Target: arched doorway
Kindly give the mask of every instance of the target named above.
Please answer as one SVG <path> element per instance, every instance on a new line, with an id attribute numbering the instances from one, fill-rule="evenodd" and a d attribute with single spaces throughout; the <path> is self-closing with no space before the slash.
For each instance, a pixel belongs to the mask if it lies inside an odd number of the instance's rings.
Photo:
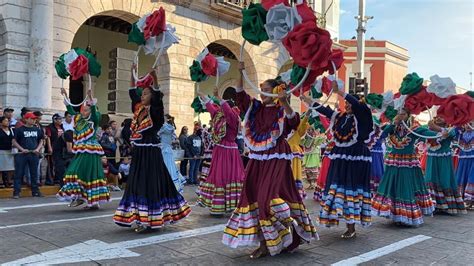
<path id="1" fill-rule="evenodd" d="M 128 42 L 128 34 L 131 28 L 131 24 L 135 22 L 140 18 L 136 15 L 123 11 L 114 10 L 99 13 L 87 19 L 78 29 L 71 44 L 71 48 L 79 47 L 87 50 L 96 56 L 102 67 L 100 76 L 92 79 L 94 90 L 94 96 L 98 101 L 98 106 L 101 112 L 105 113 L 128 116 L 131 112 L 128 90 L 130 85 L 130 69 L 138 47 L 134 44 Z M 73 103 L 79 102 L 84 99 L 86 86 L 86 80 L 70 81 L 70 93 Z M 155 57 L 151 55 L 144 55 L 142 51 L 139 56 L 139 75 L 142 75 L 149 71 L 155 60 Z M 163 54 L 159 61 L 158 66 L 160 70 L 159 76 L 159 80 L 165 80 L 169 75 L 169 67 L 163 68 L 160 66 L 169 65 L 168 54 Z"/>

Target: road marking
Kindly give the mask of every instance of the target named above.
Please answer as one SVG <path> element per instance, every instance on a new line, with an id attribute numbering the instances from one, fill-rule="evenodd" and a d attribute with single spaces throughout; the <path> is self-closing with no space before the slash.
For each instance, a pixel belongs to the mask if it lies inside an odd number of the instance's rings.
<path id="1" fill-rule="evenodd" d="M 10 225 L 0 226 L 0 229 L 4 229 L 15 228 L 21 227 L 34 225 L 49 224 L 64 222 L 77 221 L 93 219 L 108 217 L 112 217 L 114 215 L 108 214 L 104 215 L 90 216 L 84 217 L 80 217 L 68 219 L 63 219 L 47 221 L 36 222 L 21 224 L 16 224 Z"/>
<path id="2" fill-rule="evenodd" d="M 13 261 L 2 264 L 2 265 L 47 264 L 58 264 L 82 262 L 131 257 L 137 257 L 141 255 L 131 251 L 129 249 L 176 240 L 214 233 L 223 231 L 225 227 L 225 223 L 217 225 L 161 235 L 138 239 L 113 243 L 106 243 L 102 241 L 94 239 L 83 242 L 70 246 L 34 255 Z"/>
<path id="3" fill-rule="evenodd" d="M 68 204 L 69 203 L 61 202 L 54 202 L 52 203 L 37 204 L 27 205 L 18 206 L 8 207 L 0 207 L 0 213 L 6 213 L 10 210 L 24 209 L 31 208 L 36 208 L 54 206 L 67 206 Z M 121 200 L 123 198 L 121 197 L 114 197 L 116 198 L 111 198 L 111 201 Z M 193 204 L 187 204 L 191 207 L 198 205 L 195 203 Z"/>
<path id="4" fill-rule="evenodd" d="M 367 262 L 383 256 L 399 250 L 409 246 L 432 238 L 424 235 L 416 235 L 418 236 L 411 237 L 391 244 L 375 250 L 344 260 L 340 261 L 331 265 L 336 266 L 354 266 L 364 262 Z"/>
<path id="5" fill-rule="evenodd" d="M 9 211 L 10 210 L 24 209 L 31 208 L 36 208 L 52 206 L 57 206 L 62 205 L 67 206 L 68 204 L 69 203 L 61 202 L 51 202 L 53 203 L 34 204 L 30 205 L 26 205 L 9 207 L 0 207 L 0 213 L 5 213 Z M 111 198 L 111 201 L 121 200 L 123 198 L 121 197 L 114 197 L 116 198 Z"/>

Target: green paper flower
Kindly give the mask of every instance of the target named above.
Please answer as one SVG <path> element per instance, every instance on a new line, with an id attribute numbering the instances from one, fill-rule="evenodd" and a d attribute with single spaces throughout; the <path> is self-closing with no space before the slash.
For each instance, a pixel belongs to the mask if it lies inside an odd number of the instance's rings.
<path id="1" fill-rule="evenodd" d="M 367 104 L 375 108 L 380 109 L 382 108 L 383 100 L 383 96 L 379 94 L 373 93 L 369 93 L 365 99 Z"/>
<path id="2" fill-rule="evenodd" d="M 64 55 L 66 54 L 62 54 L 58 60 L 56 61 L 55 66 L 56 71 L 58 75 L 61 79 L 66 79 L 69 75 L 69 73 L 66 68 L 64 60 Z"/>
<path id="3" fill-rule="evenodd" d="M 395 107 L 389 106 L 388 106 L 385 111 L 384 113 L 385 117 L 391 121 L 392 121 L 397 114 L 397 111 L 393 108 Z"/>
<path id="4" fill-rule="evenodd" d="M 198 61 L 194 60 L 193 59 L 193 64 L 189 67 L 190 71 L 191 80 L 197 82 L 201 82 L 207 79 L 207 75 L 203 72 L 201 67 Z"/>
<path id="5" fill-rule="evenodd" d="M 264 41 L 268 40 L 269 38 L 265 29 L 264 24 L 265 26 L 267 12 L 262 6 L 261 4 L 250 3 L 249 7 L 242 10 L 243 19 L 242 20 L 242 35 L 245 40 L 252 44 L 257 45 Z"/>
<path id="6" fill-rule="evenodd" d="M 301 67 L 296 64 L 293 64 L 292 69 L 291 76 L 291 83 L 295 85 L 299 83 L 302 79 L 303 78 L 306 71 L 306 69 Z"/>
<path id="7" fill-rule="evenodd" d="M 472 98 L 474 98 L 474 91 L 466 91 L 468 92 L 464 93 Z"/>
<path id="8" fill-rule="evenodd" d="M 201 100 L 200 101 L 199 97 L 195 97 L 191 105 L 195 113 L 203 113 L 208 112 L 205 105 L 202 105 Z M 208 96 L 213 102 L 214 103 L 219 105 L 220 103 L 219 99 L 213 96 Z"/>
<path id="9" fill-rule="evenodd" d="M 310 115 L 308 121 L 309 124 L 315 129 L 319 129 L 321 133 L 322 132 L 325 132 L 325 129 L 322 124 L 318 115 L 314 117 Z"/>
<path id="10" fill-rule="evenodd" d="M 423 82 L 423 78 L 420 78 L 417 73 L 414 72 L 410 74 L 407 74 L 404 78 L 400 88 L 400 93 L 403 95 L 411 95 L 416 93 L 420 91 Z"/>
<path id="11" fill-rule="evenodd" d="M 319 99 L 323 96 L 322 92 L 318 92 L 315 87 L 316 86 L 311 86 L 310 93 L 312 98 L 315 99 Z"/>
<path id="12" fill-rule="evenodd" d="M 199 98 L 200 97 L 195 97 L 191 105 L 195 113 L 202 113 L 207 112 L 206 108 L 202 104 Z"/>
<path id="13" fill-rule="evenodd" d="M 132 42 L 137 44 L 138 45 L 145 45 L 146 41 L 144 37 L 144 34 L 138 28 L 137 23 L 133 23 L 132 26 L 131 30 L 128 35 L 128 42 Z"/>

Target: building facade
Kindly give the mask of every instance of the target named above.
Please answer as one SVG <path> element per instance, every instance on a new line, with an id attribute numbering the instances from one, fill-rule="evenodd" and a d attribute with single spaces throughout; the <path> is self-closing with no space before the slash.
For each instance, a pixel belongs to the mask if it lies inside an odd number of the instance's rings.
<path id="1" fill-rule="evenodd" d="M 109 99 L 109 89 L 114 86 L 126 86 L 130 76 L 127 64 L 131 62 L 137 47 L 127 42 L 127 28 L 142 16 L 160 7 L 165 8 L 167 22 L 176 27 L 177 34 L 181 39 L 180 43 L 171 47 L 160 59 L 158 64 L 160 85 L 164 94 L 165 112 L 175 116 L 178 126 L 190 125 L 196 117 L 190 105 L 195 95 L 195 84 L 189 78 L 189 67 L 197 55 L 207 46 L 213 53 L 225 56 L 232 63 L 230 72 L 221 78 L 217 86 L 222 95 L 237 84 L 237 61 L 240 56 L 240 47 L 243 40 L 240 27 L 242 6 L 248 3 L 240 0 L 176 0 L 170 1 L 136 0 L 5 0 L 0 2 L 0 106 L 18 109 L 24 106 L 41 109 L 50 114 L 64 109 L 60 88 L 69 89 L 71 97 L 83 98 L 87 81 L 72 82 L 68 80 L 63 81 L 55 73 L 54 64 L 60 55 L 75 47 L 85 48 L 89 45 L 102 65 L 102 75 L 98 78 L 93 78 L 94 94 L 98 99 L 98 105 L 102 113 L 107 113 Z M 243 56 L 250 79 L 256 84 L 268 78 L 274 78 L 289 59 L 287 53 L 278 46 L 267 42 L 257 46 L 246 45 Z M 315 11 L 326 14 L 324 23 L 335 39 L 338 37 L 339 19 L 339 1 L 323 0 L 312 4 Z M 146 73 L 153 63 L 154 57 L 141 54 L 139 58 L 140 65 L 139 73 Z M 201 85 L 202 90 L 211 91 L 215 85 L 215 80 L 211 79 Z M 117 48 L 122 49 L 123 60 L 118 60 Z"/>
<path id="2" fill-rule="evenodd" d="M 408 63 L 409 57 L 407 49 L 385 40 L 365 40 L 365 55 L 364 72 L 369 88 L 369 92 L 378 93 L 382 93 L 386 91 L 398 91 L 403 79 L 408 72 Z M 349 91 L 349 87 L 352 78 L 356 78 L 353 70 L 353 64 L 356 60 L 357 56 L 357 40 L 340 40 L 341 44 L 347 47 L 344 52 L 344 62 L 338 72 L 339 76 L 345 83 L 346 91 Z"/>

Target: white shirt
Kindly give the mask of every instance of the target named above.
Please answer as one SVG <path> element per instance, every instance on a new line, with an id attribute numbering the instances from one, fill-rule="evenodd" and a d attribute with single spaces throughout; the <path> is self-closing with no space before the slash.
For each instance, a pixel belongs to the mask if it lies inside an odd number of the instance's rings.
<path id="1" fill-rule="evenodd" d="M 72 120 L 71 123 L 66 123 L 68 122 L 64 121 L 62 123 L 64 130 L 64 131 L 73 130 L 74 130 L 74 120 Z"/>

